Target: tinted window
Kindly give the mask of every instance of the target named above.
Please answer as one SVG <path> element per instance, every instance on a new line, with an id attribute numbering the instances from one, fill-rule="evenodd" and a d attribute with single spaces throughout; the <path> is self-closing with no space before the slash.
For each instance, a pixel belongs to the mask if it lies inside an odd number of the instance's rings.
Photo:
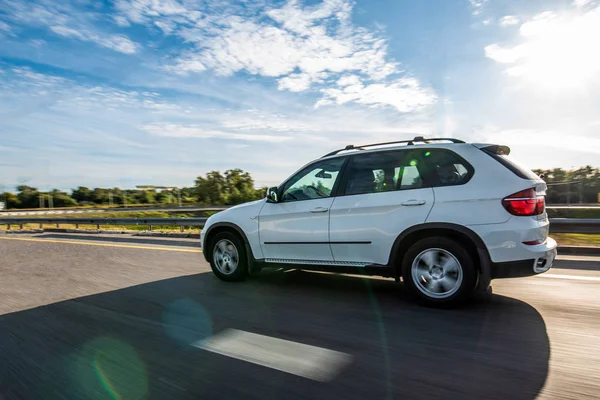
<path id="1" fill-rule="evenodd" d="M 433 186 L 445 186 L 460 185 L 468 182 L 473 174 L 473 167 L 461 157 L 452 151 L 444 149 L 437 149 L 432 149 L 412 150 L 414 159 L 418 162 L 419 170 L 427 184 Z"/>
<path id="2" fill-rule="evenodd" d="M 397 190 L 406 190 L 432 186 L 441 186 L 458 185 L 466 183 L 472 175 L 473 169 L 466 161 L 452 151 L 441 149 L 422 148 L 417 149 L 380 152 L 353 156 L 348 167 L 344 194 L 351 195 L 383 192 Z"/>
<path id="3" fill-rule="evenodd" d="M 414 160 L 411 160 L 409 151 L 400 150 L 402 151 L 390 151 L 353 156 L 347 170 L 347 176 L 344 194 L 351 195 L 383 192 L 404 189 L 418 188 L 423 186 L 423 181 Z"/>
<path id="4" fill-rule="evenodd" d="M 321 198 L 330 197 L 342 166 L 346 158 L 333 158 L 335 159 L 326 160 L 312 164 L 299 172 L 284 184 L 282 196 L 282 201 L 290 201 L 307 200 Z"/>

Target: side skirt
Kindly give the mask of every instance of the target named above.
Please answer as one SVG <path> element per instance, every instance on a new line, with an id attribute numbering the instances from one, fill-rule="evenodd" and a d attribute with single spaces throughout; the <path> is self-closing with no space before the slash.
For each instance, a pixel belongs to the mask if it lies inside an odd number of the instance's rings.
<path id="1" fill-rule="evenodd" d="M 376 276 L 392 278 L 396 278 L 396 267 L 394 266 L 348 262 L 320 261 L 288 260 L 272 259 L 254 260 L 255 265 L 264 268 L 291 268 L 312 271 L 317 271 L 348 274 Z"/>

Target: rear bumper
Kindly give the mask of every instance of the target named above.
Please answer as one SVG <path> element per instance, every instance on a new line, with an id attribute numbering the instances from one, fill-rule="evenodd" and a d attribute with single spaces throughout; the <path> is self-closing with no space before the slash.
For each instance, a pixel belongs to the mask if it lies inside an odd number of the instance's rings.
<path id="1" fill-rule="evenodd" d="M 527 246 L 531 257 L 523 260 L 504 262 L 492 262 L 491 267 L 491 279 L 522 277 L 534 275 L 548 271 L 552 266 L 555 260 L 557 253 L 557 245 L 555 240 L 548 238 L 546 242 L 542 244 L 533 246 Z"/>

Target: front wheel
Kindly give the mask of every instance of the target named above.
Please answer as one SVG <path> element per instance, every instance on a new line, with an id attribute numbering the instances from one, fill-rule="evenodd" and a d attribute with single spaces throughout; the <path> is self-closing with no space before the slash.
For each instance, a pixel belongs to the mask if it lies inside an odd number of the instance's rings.
<path id="1" fill-rule="evenodd" d="M 470 298 L 475 288 L 477 281 L 477 273 L 474 262 L 466 249 L 460 244 L 450 239 L 443 237 L 430 237 L 418 241 L 411 246 L 404 257 L 402 265 L 402 274 L 404 283 L 409 293 L 422 303 L 429 306 L 446 307 L 452 307 L 462 304 Z"/>
<path id="2" fill-rule="evenodd" d="M 230 232 L 223 232 L 216 235 L 211 242 L 212 251 L 210 264 L 213 272 L 220 279 L 226 281 L 240 281 L 245 279 L 248 273 L 246 252 L 244 244 L 240 238 L 235 234 Z"/>

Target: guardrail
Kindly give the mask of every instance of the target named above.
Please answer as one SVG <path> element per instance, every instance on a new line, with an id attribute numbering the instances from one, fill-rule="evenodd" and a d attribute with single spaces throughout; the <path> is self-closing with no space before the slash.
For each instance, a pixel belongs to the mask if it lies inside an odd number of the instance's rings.
<path id="1" fill-rule="evenodd" d="M 25 224 L 39 224 L 40 229 L 45 225 L 55 225 L 59 229 L 61 224 L 75 225 L 76 229 L 81 225 L 95 225 L 99 231 L 101 225 L 122 225 L 127 226 L 146 225 L 150 231 L 153 226 L 179 226 L 181 231 L 186 227 L 203 227 L 208 218 L 4 218 L 0 220 L 0 225 L 7 225 L 9 230 L 14 226 L 18 226 L 21 230 Z"/>
<path id="2" fill-rule="evenodd" d="M 96 225 L 96 229 L 100 229 L 100 225 L 122 225 L 126 226 L 145 225 L 151 231 L 153 226 L 180 226 L 182 232 L 184 227 L 203 227 L 208 218 L 0 218 L 0 225 L 8 225 L 8 230 L 13 226 L 18 226 L 21 230 L 25 224 L 39 224 L 40 229 L 45 225 L 55 224 L 58 229 L 61 224 L 66 224 L 73 225 L 77 228 L 81 225 Z M 553 233 L 600 233 L 600 219 L 578 219 L 554 218 L 550 220 L 550 231 Z"/>
<path id="3" fill-rule="evenodd" d="M 228 206 L 185 206 L 181 207 L 171 206 L 146 206 L 142 207 L 99 208 L 64 208 L 42 209 L 20 209 L 0 210 L 0 216 L 7 217 L 14 215 L 18 216 L 33 215 L 52 215 L 77 214 L 114 212 L 152 212 L 156 211 L 163 212 L 185 212 L 222 211 L 230 207 Z M 546 205 L 546 209 L 561 210 L 595 210 L 600 209 L 600 204 L 563 204 L 561 205 Z"/>
<path id="4" fill-rule="evenodd" d="M 199 212 L 222 211 L 228 208 L 228 206 L 209 206 L 205 207 L 197 206 L 185 206 L 183 207 L 159 207 L 119 208 L 81 209 L 63 208 L 52 209 L 22 210 L 18 209 L 4 210 L 0 210 L 0 216 L 10 218 L 13 216 L 38 215 L 51 215 L 80 214 L 103 213 L 109 212 L 113 213 L 118 212 Z"/>

